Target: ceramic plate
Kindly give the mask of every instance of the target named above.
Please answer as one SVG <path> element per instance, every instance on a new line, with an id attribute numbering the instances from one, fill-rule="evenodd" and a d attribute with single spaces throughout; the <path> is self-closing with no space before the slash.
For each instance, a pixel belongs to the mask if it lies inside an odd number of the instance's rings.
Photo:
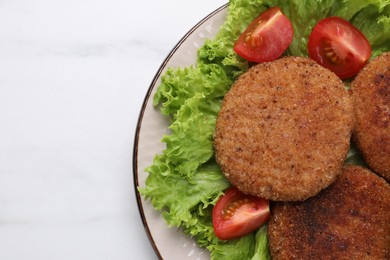
<path id="1" fill-rule="evenodd" d="M 205 40 L 214 38 L 216 34 L 225 20 L 227 13 L 228 3 L 213 12 L 202 20 L 188 32 L 174 48 L 162 64 L 160 68 L 157 72 L 150 86 L 144 101 L 140 114 L 135 136 L 133 158 L 134 178 L 137 200 L 141 217 L 150 241 L 157 255 L 161 259 L 192 259 L 196 260 L 209 259 L 209 254 L 207 250 L 200 249 L 191 238 L 187 236 L 179 230 L 167 226 L 160 213 L 154 210 L 149 201 L 145 201 L 137 191 L 137 186 L 144 187 L 147 174 L 144 169 L 152 164 L 154 156 L 165 148 L 165 144 L 161 142 L 163 135 L 168 133 L 169 121 L 153 105 L 153 97 L 161 81 L 160 77 L 169 67 L 186 67 L 196 62 L 198 48 L 202 46 Z"/>

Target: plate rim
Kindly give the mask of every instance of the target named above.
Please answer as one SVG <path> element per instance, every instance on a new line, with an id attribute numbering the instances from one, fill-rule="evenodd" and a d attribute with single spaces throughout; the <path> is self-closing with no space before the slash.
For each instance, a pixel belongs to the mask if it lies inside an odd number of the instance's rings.
<path id="1" fill-rule="evenodd" d="M 203 24 L 213 16 L 223 10 L 229 7 L 229 3 L 226 3 L 213 11 L 206 16 L 193 26 L 178 42 L 169 53 L 160 66 L 152 80 L 149 86 L 146 94 L 143 101 L 139 114 L 137 122 L 134 136 L 132 161 L 133 175 L 133 182 L 136 199 L 139 213 L 146 233 L 149 241 L 158 258 L 163 259 L 151 233 L 148 223 L 146 219 L 145 214 L 142 203 L 142 197 L 138 190 L 139 185 L 138 176 L 138 150 L 140 131 L 144 116 L 145 110 L 155 86 L 163 71 L 169 61 L 179 48 L 190 35 Z"/>

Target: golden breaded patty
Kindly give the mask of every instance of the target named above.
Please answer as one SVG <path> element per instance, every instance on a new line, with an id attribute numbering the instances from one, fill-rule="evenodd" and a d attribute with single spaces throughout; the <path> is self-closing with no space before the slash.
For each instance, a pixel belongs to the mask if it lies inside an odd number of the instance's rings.
<path id="1" fill-rule="evenodd" d="M 351 88 L 356 117 L 356 125 L 354 131 L 354 139 L 358 147 L 367 163 L 372 170 L 386 179 L 390 182 L 390 51 L 381 55 L 370 62 L 362 69 L 352 83 Z"/>
<path id="2" fill-rule="evenodd" d="M 385 180 L 367 169 L 357 166 L 346 166 L 334 183 L 314 197 L 302 202 L 277 202 L 271 209 L 271 216 L 268 227 L 269 248 L 273 259 L 376 259 L 390 259 L 390 186 Z"/>
<path id="3" fill-rule="evenodd" d="M 322 67 L 310 59 L 301 57 L 285 57 L 273 62 L 258 64 L 250 69 L 238 79 L 224 98 L 223 104 L 217 120 L 214 140 L 216 159 L 225 175 L 234 186 L 246 193 L 272 200 L 302 200 L 315 195 L 334 181 L 336 177 L 340 173 L 349 148 L 353 122 L 353 111 L 351 99 L 341 80 L 332 72 Z"/>

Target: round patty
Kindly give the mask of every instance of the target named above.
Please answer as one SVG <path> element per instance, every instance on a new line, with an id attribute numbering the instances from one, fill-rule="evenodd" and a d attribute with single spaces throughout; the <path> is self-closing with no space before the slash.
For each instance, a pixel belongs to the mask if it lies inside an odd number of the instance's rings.
<path id="1" fill-rule="evenodd" d="M 238 79 L 224 98 L 223 104 L 217 120 L 214 140 L 216 159 L 225 175 L 232 184 L 245 193 L 272 200 L 303 200 L 316 194 L 333 182 L 341 170 L 349 148 L 353 122 L 353 111 L 351 99 L 341 80 L 332 72 L 322 67 L 310 59 L 301 57 L 285 57 L 273 62 L 258 64 L 250 69 Z"/>
<path id="2" fill-rule="evenodd" d="M 367 169 L 356 166 L 347 166 L 334 183 L 316 196 L 302 202 L 277 202 L 271 209 L 271 216 L 268 227 L 269 248 L 273 259 L 324 259 L 374 259 L 390 259 L 390 186 L 385 180 Z"/>
<path id="3" fill-rule="evenodd" d="M 387 52 L 372 60 L 357 76 L 351 85 L 352 95 L 354 104 L 356 119 L 356 125 L 354 131 L 354 139 L 366 162 L 373 171 L 390 181 L 390 52 Z"/>

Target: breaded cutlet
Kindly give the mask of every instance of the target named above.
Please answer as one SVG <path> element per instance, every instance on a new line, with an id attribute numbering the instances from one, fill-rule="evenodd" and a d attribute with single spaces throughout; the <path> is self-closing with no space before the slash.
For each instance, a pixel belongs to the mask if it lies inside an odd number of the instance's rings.
<path id="1" fill-rule="evenodd" d="M 217 161 L 226 177 L 232 184 L 245 193 L 272 200 L 283 201 L 303 200 L 315 195 L 332 183 L 340 173 L 349 148 L 353 122 L 353 111 L 350 96 L 341 80 L 331 71 L 322 67 L 309 58 L 297 57 L 285 57 L 272 62 L 258 64 L 251 68 L 238 79 L 224 98 L 222 107 L 217 119 L 214 143 Z"/>
<path id="2" fill-rule="evenodd" d="M 382 176 L 390 182 L 390 52 L 382 54 L 367 64 L 358 74 L 352 83 L 351 88 L 356 118 L 356 124 L 354 130 L 354 140 L 371 170 Z"/>
<path id="3" fill-rule="evenodd" d="M 334 183 L 314 197 L 302 202 L 277 202 L 271 209 L 271 216 L 268 227 L 269 248 L 273 259 L 366 259 L 381 260 L 390 259 L 390 186 L 384 179 L 365 168 L 357 166 L 346 166 Z"/>

